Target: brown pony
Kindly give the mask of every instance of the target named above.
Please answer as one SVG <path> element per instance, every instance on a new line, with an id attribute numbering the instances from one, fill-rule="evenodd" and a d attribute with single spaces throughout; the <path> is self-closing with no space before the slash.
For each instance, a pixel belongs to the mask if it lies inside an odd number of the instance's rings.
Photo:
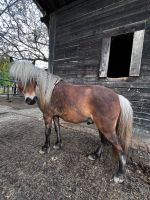
<path id="1" fill-rule="evenodd" d="M 113 146 L 119 157 L 119 167 L 114 179 L 115 182 L 123 182 L 123 176 L 125 172 L 126 162 L 126 157 L 132 133 L 133 112 L 129 101 L 124 97 L 115 93 L 115 92 L 108 88 L 97 85 L 76 85 L 67 83 L 62 81 L 60 77 L 50 74 L 41 69 L 36 68 L 30 63 L 26 61 L 17 61 L 11 66 L 10 73 L 18 82 L 18 87 L 20 91 L 24 94 L 26 103 L 30 105 L 37 102 L 41 111 L 42 111 L 45 124 L 45 143 L 42 147 L 42 152 L 45 153 L 49 152 L 50 148 L 50 136 L 52 123 L 52 119 L 54 121 L 54 125 L 57 135 L 57 141 L 54 148 L 60 148 L 62 143 L 61 138 L 60 132 L 59 117 L 68 122 L 79 123 L 85 122 L 90 123 L 95 123 L 98 129 L 102 136 L 101 142 L 104 143 L 104 138 L 108 140 Z M 89 159 L 94 160 L 101 155 L 101 144 L 95 152 L 89 155 Z"/>

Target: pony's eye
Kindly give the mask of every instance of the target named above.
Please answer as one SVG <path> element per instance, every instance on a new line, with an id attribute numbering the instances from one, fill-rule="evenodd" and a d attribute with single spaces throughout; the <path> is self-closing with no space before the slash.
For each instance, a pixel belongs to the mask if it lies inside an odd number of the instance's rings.
<path id="1" fill-rule="evenodd" d="M 24 91 L 24 87 L 19 85 L 19 83 L 17 86 L 20 92 L 23 92 Z"/>

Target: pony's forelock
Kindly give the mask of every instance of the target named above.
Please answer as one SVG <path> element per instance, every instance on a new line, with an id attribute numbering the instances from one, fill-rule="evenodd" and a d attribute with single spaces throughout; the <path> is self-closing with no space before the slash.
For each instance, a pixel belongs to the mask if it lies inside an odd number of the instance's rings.
<path id="1" fill-rule="evenodd" d="M 17 61 L 13 63 L 10 69 L 10 74 L 15 80 L 20 81 L 25 85 L 29 82 L 33 81 L 31 80 L 36 80 L 37 78 L 38 70 L 39 69 L 35 67 L 31 62 L 27 61 Z"/>

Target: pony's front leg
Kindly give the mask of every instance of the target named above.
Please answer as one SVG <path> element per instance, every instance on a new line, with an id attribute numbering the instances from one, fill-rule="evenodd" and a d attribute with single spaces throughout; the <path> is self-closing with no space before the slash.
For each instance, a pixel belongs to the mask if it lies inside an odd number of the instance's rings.
<path id="1" fill-rule="evenodd" d="M 52 117 L 47 116 L 45 117 L 44 115 L 45 127 L 45 142 L 43 146 L 42 147 L 42 151 L 39 152 L 42 154 L 51 152 L 50 151 L 50 139 L 51 131 L 52 121 Z"/>
<path id="2" fill-rule="evenodd" d="M 51 126 L 49 127 L 50 126 L 46 126 L 45 129 L 45 142 L 43 146 L 42 145 L 42 149 L 43 153 L 49 153 L 50 151 L 50 138 L 51 130 Z"/>
<path id="3" fill-rule="evenodd" d="M 60 149 L 62 145 L 62 143 L 60 131 L 60 125 L 59 118 L 60 117 L 56 116 L 54 117 L 53 118 L 55 131 L 57 136 L 57 138 L 56 142 L 54 146 L 55 149 Z"/>

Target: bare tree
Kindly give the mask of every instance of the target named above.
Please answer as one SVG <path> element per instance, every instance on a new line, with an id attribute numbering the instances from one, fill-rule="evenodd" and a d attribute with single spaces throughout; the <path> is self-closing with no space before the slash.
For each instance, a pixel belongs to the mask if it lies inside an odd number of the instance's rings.
<path id="1" fill-rule="evenodd" d="M 2 0 L 4 1 L 0 3 L 0 28 L 1 26 L 0 33 L 0 56 L 7 56 L 11 57 L 15 59 L 26 59 L 31 60 L 35 62 L 35 61 L 39 60 L 47 62 L 48 60 L 48 35 L 46 26 L 40 22 L 41 13 L 40 12 L 32 0 Z"/>
<path id="2" fill-rule="evenodd" d="M 0 5 L 0 17 L 4 12 L 5 14 L 5 10 L 6 11 L 20 0 L 10 0 L 8 3 L 7 0 L 3 0 L 3 3 L 1 0 Z"/>

